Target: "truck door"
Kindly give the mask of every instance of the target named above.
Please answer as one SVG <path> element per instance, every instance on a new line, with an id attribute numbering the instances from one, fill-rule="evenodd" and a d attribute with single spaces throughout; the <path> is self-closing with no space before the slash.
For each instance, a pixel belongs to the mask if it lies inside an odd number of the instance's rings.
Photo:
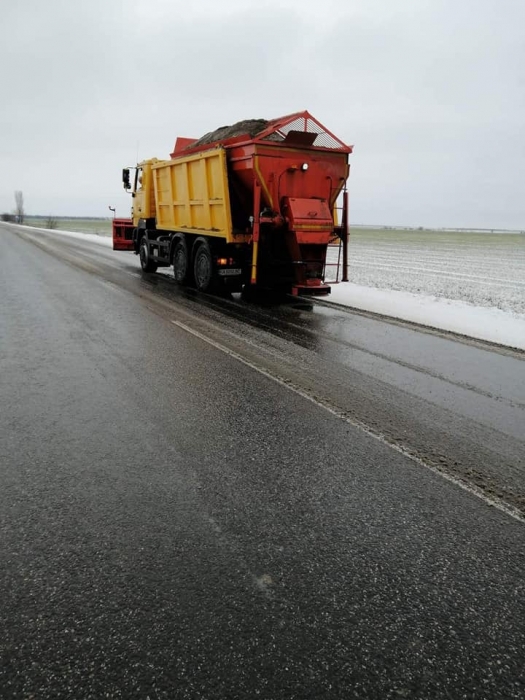
<path id="1" fill-rule="evenodd" d="M 133 190 L 133 218 L 136 222 L 139 219 L 146 217 L 145 208 L 145 199 L 144 176 L 144 169 L 141 167 L 136 167 L 135 178 Z"/>

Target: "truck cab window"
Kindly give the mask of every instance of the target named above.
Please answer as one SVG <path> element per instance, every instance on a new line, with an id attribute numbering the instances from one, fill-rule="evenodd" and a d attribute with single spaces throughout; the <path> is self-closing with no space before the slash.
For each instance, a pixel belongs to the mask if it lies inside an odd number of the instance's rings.
<path id="1" fill-rule="evenodd" d="M 142 189 L 143 175 L 143 169 L 141 168 L 137 168 L 135 174 L 135 182 L 134 191 L 140 190 Z"/>

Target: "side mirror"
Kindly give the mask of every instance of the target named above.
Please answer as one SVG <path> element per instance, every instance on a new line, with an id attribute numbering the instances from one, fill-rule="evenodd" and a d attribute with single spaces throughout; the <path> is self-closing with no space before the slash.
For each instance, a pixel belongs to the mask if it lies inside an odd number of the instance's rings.
<path id="1" fill-rule="evenodd" d="M 123 185 L 126 190 L 128 190 L 131 188 L 130 179 L 130 173 L 129 169 L 125 168 L 122 172 L 122 177 Z"/>

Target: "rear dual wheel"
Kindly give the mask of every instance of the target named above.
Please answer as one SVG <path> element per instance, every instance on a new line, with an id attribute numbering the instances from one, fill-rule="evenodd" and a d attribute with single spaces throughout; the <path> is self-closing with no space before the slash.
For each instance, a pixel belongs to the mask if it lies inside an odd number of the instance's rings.
<path id="1" fill-rule="evenodd" d="M 173 257 L 174 278 L 177 283 L 181 285 L 186 285 L 191 284 L 192 279 L 190 260 L 186 241 L 184 238 L 180 238 L 176 241 Z"/>
<path id="2" fill-rule="evenodd" d="M 217 281 L 213 259 L 208 241 L 202 239 L 198 241 L 194 249 L 193 266 L 191 259 L 186 240 L 183 236 L 176 240 L 173 256 L 173 261 L 174 277 L 176 282 L 181 285 L 190 285 L 194 284 L 197 289 L 202 292 L 206 292 L 213 291 L 217 285 Z"/>
<path id="3" fill-rule="evenodd" d="M 198 290 L 202 292 L 210 291 L 215 287 L 217 282 L 214 269 L 213 259 L 209 245 L 206 241 L 202 241 L 198 246 L 194 256 L 194 265 L 193 265 L 195 285 Z"/>

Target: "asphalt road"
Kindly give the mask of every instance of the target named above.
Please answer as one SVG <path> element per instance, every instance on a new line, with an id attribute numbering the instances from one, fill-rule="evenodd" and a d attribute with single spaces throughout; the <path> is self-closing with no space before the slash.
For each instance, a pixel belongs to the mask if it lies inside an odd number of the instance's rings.
<path id="1" fill-rule="evenodd" d="M 81 242 L 0 225 L 0 387 L 0 698 L 268 698 L 523 698 L 525 645 L 524 542 L 523 418 L 525 402 L 523 355 L 315 304 L 257 305 L 181 292 L 167 276 L 142 276 L 135 257 Z"/>

